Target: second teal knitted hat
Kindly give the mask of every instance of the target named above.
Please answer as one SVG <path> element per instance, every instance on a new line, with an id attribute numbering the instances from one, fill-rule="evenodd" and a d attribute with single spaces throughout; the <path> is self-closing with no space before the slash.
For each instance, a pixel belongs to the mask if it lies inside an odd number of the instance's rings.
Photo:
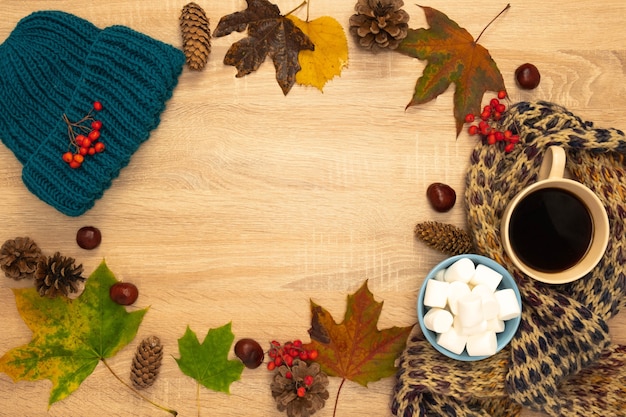
<path id="1" fill-rule="evenodd" d="M 22 178 L 28 189 L 41 199 L 66 215 L 77 216 L 89 210 L 129 162 L 132 155 L 158 125 L 167 100 L 171 97 L 185 61 L 184 54 L 178 49 L 124 26 L 112 26 L 102 29 L 77 16 L 58 11 L 40 11 L 23 18 L 0 47 L 0 138 L 23 165 Z M 102 102 L 103 108 L 96 116 L 102 122 L 101 139 L 106 145 L 105 151 L 86 158 L 81 167 L 73 170 L 61 157 L 69 149 L 68 126 L 64 119 L 77 122 L 90 111 L 95 101 Z"/>

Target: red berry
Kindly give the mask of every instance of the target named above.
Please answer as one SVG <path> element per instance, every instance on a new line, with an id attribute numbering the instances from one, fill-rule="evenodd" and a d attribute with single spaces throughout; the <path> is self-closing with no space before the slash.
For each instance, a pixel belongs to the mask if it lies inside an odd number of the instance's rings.
<path id="1" fill-rule="evenodd" d="M 294 378 L 293 377 L 293 375 L 291 371 L 287 371 L 285 374 L 285 378 L 290 379 Z"/>
<path id="2" fill-rule="evenodd" d="M 500 103 L 496 106 L 496 111 L 500 113 L 502 113 L 506 110 L 506 106 L 504 104 Z"/>
<path id="3" fill-rule="evenodd" d="M 72 152 L 67 151 L 69 152 L 64 153 L 62 159 L 67 163 L 71 163 L 73 160 L 73 156 Z"/>
<path id="4" fill-rule="evenodd" d="M 81 134 L 80 134 L 75 137 L 75 139 L 76 143 L 79 147 L 84 145 L 83 144 L 84 140 L 88 138 L 87 137 Z"/>
<path id="5" fill-rule="evenodd" d="M 314 380 L 313 376 L 311 375 L 307 375 L 303 378 L 303 382 L 304 382 L 306 386 L 311 386 L 313 384 Z"/>
<path id="6" fill-rule="evenodd" d="M 505 146 L 504 150 L 507 154 L 508 153 L 512 151 L 514 147 L 514 143 L 509 143 Z"/>
<path id="7" fill-rule="evenodd" d="M 87 148 L 83 146 L 82 145 L 79 149 L 79 153 L 84 156 L 88 154 L 88 148 Z"/>
<path id="8" fill-rule="evenodd" d="M 274 370 L 276 366 L 274 362 L 272 361 L 267 364 L 267 369 L 270 371 Z"/>
<path id="9" fill-rule="evenodd" d="M 301 351 L 298 356 L 300 360 L 306 361 L 308 358 L 308 353 L 305 351 Z"/>
<path id="10" fill-rule="evenodd" d="M 295 346 L 297 348 L 301 348 L 303 344 L 301 340 L 297 339 L 293 341 L 293 346 Z"/>
<path id="11" fill-rule="evenodd" d="M 287 366 L 292 366 L 293 364 L 293 358 L 292 356 L 287 354 L 288 355 L 284 355 L 284 361 Z"/>
<path id="12" fill-rule="evenodd" d="M 93 104 L 93 108 L 97 111 L 101 111 L 103 108 L 102 103 L 98 101 L 95 101 Z"/>
<path id="13" fill-rule="evenodd" d="M 100 130 L 102 127 L 102 122 L 100 120 L 96 120 L 91 123 L 92 130 Z"/>
<path id="14" fill-rule="evenodd" d="M 467 123 L 471 123 L 475 120 L 475 116 L 474 115 L 470 113 L 465 116 L 465 122 Z"/>
<path id="15" fill-rule="evenodd" d="M 278 366 L 282 365 L 283 362 L 282 357 L 278 356 L 274 359 L 274 363 L 277 367 Z"/>
<path id="16" fill-rule="evenodd" d="M 469 125 L 468 131 L 469 135 L 476 135 L 478 132 L 478 127 L 475 125 L 471 125 L 470 127 Z"/>
<path id="17" fill-rule="evenodd" d="M 138 296 L 138 289 L 134 284 L 126 282 L 117 282 L 110 287 L 109 295 L 112 300 L 116 303 L 122 305 L 131 305 L 137 300 Z"/>
<path id="18" fill-rule="evenodd" d="M 84 156 L 80 154 L 74 154 L 73 157 L 73 161 L 78 163 L 81 164 L 84 162 Z"/>
<path id="19" fill-rule="evenodd" d="M 318 351 L 314 349 L 309 351 L 308 350 L 308 355 L 310 360 L 313 360 L 317 359 L 318 355 Z"/>
<path id="20" fill-rule="evenodd" d="M 492 98 L 490 101 L 490 107 L 495 108 L 500 104 L 499 100 L 496 98 Z"/>
<path id="21" fill-rule="evenodd" d="M 79 167 L 83 164 L 74 160 L 72 160 L 69 164 L 70 167 L 74 169 L 80 168 Z"/>
<path id="22" fill-rule="evenodd" d="M 94 147 L 90 147 L 88 150 L 88 155 L 95 155 L 96 151 Z"/>
<path id="23" fill-rule="evenodd" d="M 93 130 L 88 134 L 88 138 L 92 141 L 96 141 L 100 136 L 100 132 L 97 130 Z"/>
<path id="24" fill-rule="evenodd" d="M 305 396 L 306 394 L 306 388 L 304 387 L 299 387 L 297 390 L 297 396 L 301 398 Z"/>
<path id="25" fill-rule="evenodd" d="M 497 97 L 500 99 L 503 99 L 507 97 L 507 94 L 505 90 L 501 90 L 497 93 Z"/>
<path id="26" fill-rule="evenodd" d="M 100 142 L 97 142 L 94 146 L 95 152 L 100 153 L 104 151 L 105 147 L 104 143 Z"/>

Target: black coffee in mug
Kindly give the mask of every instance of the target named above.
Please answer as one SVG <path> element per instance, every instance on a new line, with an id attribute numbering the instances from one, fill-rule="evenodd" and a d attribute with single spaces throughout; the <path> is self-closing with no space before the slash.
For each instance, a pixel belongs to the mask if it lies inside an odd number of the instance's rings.
<path id="1" fill-rule="evenodd" d="M 563 271 L 575 265 L 584 257 L 592 242 L 593 224 L 591 216 L 585 204 L 573 194 L 565 190 L 557 188 L 544 188 L 532 192 L 523 199 L 512 212 L 509 227 L 509 238 L 512 248 L 523 263 L 536 270 L 551 273 Z"/>

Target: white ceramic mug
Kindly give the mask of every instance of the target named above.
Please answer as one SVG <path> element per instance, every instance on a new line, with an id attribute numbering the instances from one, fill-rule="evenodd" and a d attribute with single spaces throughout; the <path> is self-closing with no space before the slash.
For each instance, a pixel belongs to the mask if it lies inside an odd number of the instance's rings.
<path id="1" fill-rule="evenodd" d="M 566 155 L 563 147 L 551 146 L 546 150 L 537 182 L 527 187 L 515 196 L 506 209 L 502 218 L 501 233 L 503 247 L 513 263 L 525 274 L 539 281 L 551 284 L 561 284 L 571 282 L 584 276 L 594 268 L 604 255 L 609 240 L 609 223 L 606 211 L 602 203 L 593 191 L 581 183 L 564 177 L 565 171 Z"/>

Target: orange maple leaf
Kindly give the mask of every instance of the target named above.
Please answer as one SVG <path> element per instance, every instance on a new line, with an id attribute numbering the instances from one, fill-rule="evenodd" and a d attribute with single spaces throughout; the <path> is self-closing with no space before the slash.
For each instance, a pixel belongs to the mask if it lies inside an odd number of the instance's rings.
<path id="1" fill-rule="evenodd" d="M 346 313 L 343 322 L 339 324 L 334 321 L 330 313 L 322 307 L 311 301 L 312 321 L 310 332 L 311 342 L 306 345 L 306 349 L 316 349 L 319 353 L 317 360 L 320 364 L 324 372 L 331 376 L 336 376 L 353 381 L 365 386 L 369 383 L 394 375 L 396 371 L 395 361 L 405 347 L 406 341 L 413 326 L 405 327 L 394 327 L 382 330 L 377 330 L 377 324 L 382 308 L 383 303 L 376 302 L 365 282 L 355 294 L 348 296 Z"/>
<path id="2" fill-rule="evenodd" d="M 503 78 L 495 62 L 487 49 L 477 43 L 467 31 L 443 13 L 433 8 L 420 6 L 424 10 L 429 29 L 409 29 L 407 36 L 395 50 L 408 56 L 429 61 L 422 75 L 417 81 L 413 97 L 407 107 L 428 102 L 446 91 L 451 83 L 455 83 L 454 102 L 454 115 L 456 123 L 456 132 L 458 136 L 463 126 L 465 117 L 468 113 L 480 114 L 482 98 L 485 92 L 505 90 Z"/>

